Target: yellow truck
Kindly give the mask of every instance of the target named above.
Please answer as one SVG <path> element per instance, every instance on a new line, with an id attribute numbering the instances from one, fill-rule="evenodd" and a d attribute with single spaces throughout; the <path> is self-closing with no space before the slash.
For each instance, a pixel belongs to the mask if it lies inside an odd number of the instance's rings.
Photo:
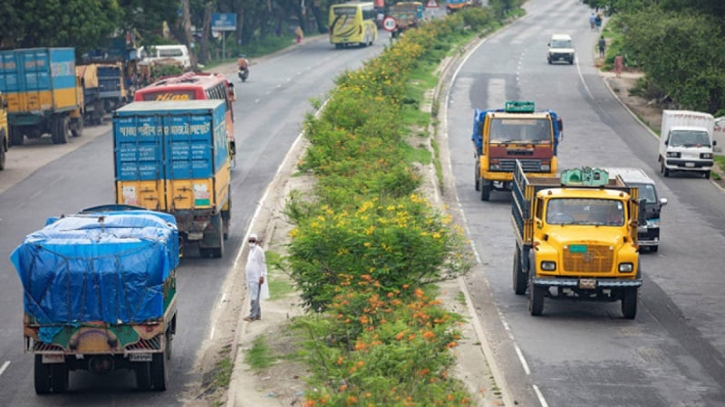
<path id="1" fill-rule="evenodd" d="M 7 95 L 8 103 L 10 145 L 23 145 L 24 137 L 38 138 L 49 132 L 54 144 L 66 144 L 71 133 L 75 138 L 81 136 L 83 129 L 83 93 L 75 72 L 75 50 L 71 48 L 35 48 L 0 51 L 0 91 Z"/>
<path id="2" fill-rule="evenodd" d="M 9 131 L 7 115 L 7 98 L 0 92 L 0 171 L 5 169 L 6 161 L 6 156 L 9 146 Z"/>
<path id="3" fill-rule="evenodd" d="M 534 101 L 507 101 L 504 108 L 489 109 L 483 110 L 475 109 L 472 137 L 475 164 L 474 183 L 476 191 L 480 191 L 481 201 L 489 201 L 492 191 L 510 191 L 515 163 L 518 159 L 529 176 L 551 176 L 557 174 L 557 147 L 562 138 L 563 120 L 551 109 L 536 111 Z"/>
<path id="4" fill-rule="evenodd" d="M 542 315 L 545 299 L 559 299 L 621 302 L 623 317 L 634 320 L 637 312 L 638 290 L 642 283 L 638 243 L 639 203 L 637 187 L 628 187 L 620 177 L 610 178 L 606 170 L 585 168 L 563 171 L 561 176 L 539 177 L 528 177 L 521 164 L 517 161 L 512 192 L 512 220 L 516 241 L 513 263 L 513 290 L 518 296 L 528 293 L 530 315 Z"/>
<path id="5" fill-rule="evenodd" d="M 124 83 L 123 70 L 121 63 L 95 63 L 91 64 L 76 66 L 76 74 L 80 80 L 83 89 L 84 101 L 84 121 L 88 124 L 101 124 L 105 113 L 111 112 L 125 104 L 127 100 L 127 94 Z"/>

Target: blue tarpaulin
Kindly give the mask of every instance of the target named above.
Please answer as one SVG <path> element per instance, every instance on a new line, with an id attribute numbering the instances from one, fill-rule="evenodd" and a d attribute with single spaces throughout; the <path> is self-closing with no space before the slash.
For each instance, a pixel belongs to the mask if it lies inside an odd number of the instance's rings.
<path id="1" fill-rule="evenodd" d="M 85 322 L 100 321 L 111 324 L 138 323 L 162 317 L 164 312 L 164 281 L 172 275 L 179 262 L 178 233 L 173 216 L 153 211 L 135 210 L 74 215 L 50 220 L 44 228 L 27 236 L 10 256 L 24 288 L 24 306 L 26 314 L 37 319 L 38 324 L 80 324 Z"/>

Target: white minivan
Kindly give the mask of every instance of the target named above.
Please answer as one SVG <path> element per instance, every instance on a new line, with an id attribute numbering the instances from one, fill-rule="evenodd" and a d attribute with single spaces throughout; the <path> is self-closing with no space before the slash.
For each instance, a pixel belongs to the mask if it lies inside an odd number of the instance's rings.
<path id="1" fill-rule="evenodd" d="M 159 60 L 172 59 L 176 61 L 184 68 L 189 68 L 191 65 L 188 48 L 184 45 L 157 45 L 155 46 L 151 46 L 147 48 L 143 47 L 139 48 L 138 54 L 142 59 L 143 62 L 148 63 Z"/>

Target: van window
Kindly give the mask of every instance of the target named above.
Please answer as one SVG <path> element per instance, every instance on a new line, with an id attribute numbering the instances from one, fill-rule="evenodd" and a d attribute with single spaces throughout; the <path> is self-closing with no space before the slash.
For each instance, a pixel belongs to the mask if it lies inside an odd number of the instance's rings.
<path id="1" fill-rule="evenodd" d="M 654 185 L 650 184 L 633 184 L 631 185 L 637 187 L 639 192 L 638 195 L 639 199 L 644 199 L 646 203 L 656 203 L 657 201 L 656 193 Z"/>
<path id="2" fill-rule="evenodd" d="M 165 58 L 170 57 L 178 57 L 183 56 L 183 53 L 181 49 L 159 49 L 158 52 L 159 57 Z"/>

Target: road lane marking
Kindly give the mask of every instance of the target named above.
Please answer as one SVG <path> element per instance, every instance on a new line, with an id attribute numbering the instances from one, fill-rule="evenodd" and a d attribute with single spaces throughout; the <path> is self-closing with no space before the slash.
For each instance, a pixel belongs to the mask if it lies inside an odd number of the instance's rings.
<path id="1" fill-rule="evenodd" d="M 534 385 L 533 384 L 533 388 L 542 407 L 548 407 L 548 404 L 545 399 L 543 395 L 539 389 L 538 386 Z"/>
<path id="2" fill-rule="evenodd" d="M 12 362 L 8 361 L 5 361 L 1 367 L 0 365 L 0 376 L 1 376 L 10 364 Z"/>

